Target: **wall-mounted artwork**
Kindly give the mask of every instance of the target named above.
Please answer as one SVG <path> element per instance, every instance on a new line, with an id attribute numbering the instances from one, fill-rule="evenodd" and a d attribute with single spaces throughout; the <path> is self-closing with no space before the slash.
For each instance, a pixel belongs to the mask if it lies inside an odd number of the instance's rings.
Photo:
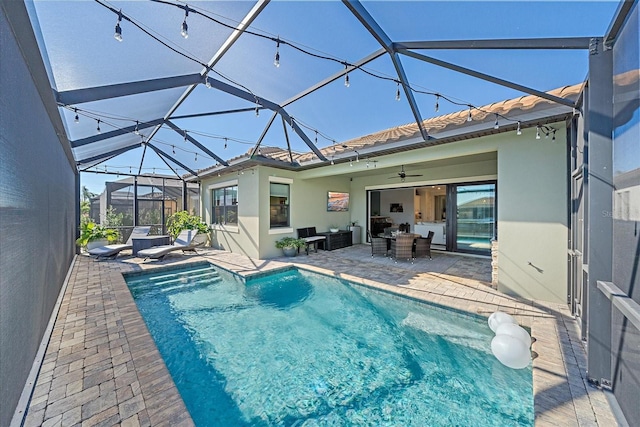
<path id="1" fill-rule="evenodd" d="M 341 192 L 328 192 L 327 212 L 345 212 L 349 210 L 349 193 Z"/>
<path id="2" fill-rule="evenodd" d="M 391 203 L 390 206 L 390 212 L 393 213 L 404 212 L 403 209 L 403 204 L 401 203 Z"/>

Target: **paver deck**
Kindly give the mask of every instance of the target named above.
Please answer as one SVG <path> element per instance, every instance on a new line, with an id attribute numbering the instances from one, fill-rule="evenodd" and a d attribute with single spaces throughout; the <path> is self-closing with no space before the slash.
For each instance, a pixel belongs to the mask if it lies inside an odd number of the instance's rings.
<path id="1" fill-rule="evenodd" d="M 215 250 L 201 250 L 198 255 L 174 255 L 163 261 L 144 262 L 139 258 L 125 256 L 114 261 L 100 261 L 81 255 L 76 258 L 27 413 L 25 426 L 109 426 L 191 426 L 193 422 L 139 313 L 121 273 L 206 260 L 242 275 L 246 275 L 291 264 L 354 281 L 361 284 L 485 316 L 499 309 L 515 316 L 521 325 L 531 328 L 531 334 L 536 340 L 533 344 L 533 383 L 536 426 L 611 426 L 617 424 L 603 392 L 586 382 L 586 356 L 576 323 L 564 304 L 550 304 L 512 298 L 490 288 L 491 267 L 489 258 L 474 258 L 434 252 L 433 260 L 419 259 L 413 264 L 392 261 L 383 257 L 371 258 L 368 245 L 358 245 L 350 248 L 274 260 L 253 260 L 241 255 Z"/>

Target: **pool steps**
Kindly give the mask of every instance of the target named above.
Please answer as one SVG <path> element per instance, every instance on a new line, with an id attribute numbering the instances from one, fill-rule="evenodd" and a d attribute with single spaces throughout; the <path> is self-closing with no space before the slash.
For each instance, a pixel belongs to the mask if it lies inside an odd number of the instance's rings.
<path id="1" fill-rule="evenodd" d="M 221 281 L 222 279 L 214 268 L 206 268 L 202 269 L 180 272 L 175 272 L 143 279 L 131 280 L 128 284 L 131 290 L 138 292 L 160 287 L 163 292 L 174 290 L 179 288 L 190 287 L 198 287 L 210 285 Z"/>

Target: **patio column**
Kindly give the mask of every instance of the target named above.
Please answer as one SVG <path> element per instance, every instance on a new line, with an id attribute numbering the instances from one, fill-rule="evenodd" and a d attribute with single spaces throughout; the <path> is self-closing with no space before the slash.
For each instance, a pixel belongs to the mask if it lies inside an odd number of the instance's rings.
<path id="1" fill-rule="evenodd" d="M 603 46 L 601 39 L 593 39 L 590 47 L 588 92 L 585 115 L 588 137 L 585 164 L 585 186 L 587 199 L 586 226 L 587 249 L 588 305 L 588 333 L 587 337 L 588 379 L 596 384 L 611 387 L 611 303 L 597 287 L 597 281 L 612 281 L 612 234 L 613 230 L 612 209 L 612 194 L 613 188 L 612 165 L 613 99 L 613 50 Z"/>
<path id="2" fill-rule="evenodd" d="M 133 190 L 134 194 L 133 201 L 133 225 L 135 226 L 139 225 L 138 210 L 138 183 L 137 176 L 134 176 L 134 186 Z"/>

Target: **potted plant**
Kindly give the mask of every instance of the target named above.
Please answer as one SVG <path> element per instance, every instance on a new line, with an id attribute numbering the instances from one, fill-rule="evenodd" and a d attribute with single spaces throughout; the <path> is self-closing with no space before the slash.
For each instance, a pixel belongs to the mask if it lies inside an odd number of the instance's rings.
<path id="1" fill-rule="evenodd" d="M 299 248 L 304 248 L 307 242 L 303 239 L 291 237 L 285 237 L 276 241 L 275 244 L 276 248 L 282 249 L 285 256 L 296 256 Z"/>
<path id="2" fill-rule="evenodd" d="M 108 228 L 102 225 L 97 224 L 91 221 L 81 224 L 81 232 L 80 236 L 76 241 L 77 244 L 90 250 L 96 247 L 103 246 L 107 244 L 115 242 L 119 237 L 119 232 L 114 229 Z"/>
<path id="3" fill-rule="evenodd" d="M 210 226 L 203 222 L 199 216 L 190 214 L 186 211 L 179 211 L 169 216 L 167 220 L 167 230 L 173 240 L 179 235 L 182 230 L 198 230 L 198 232 L 208 236 L 211 231 Z"/>

